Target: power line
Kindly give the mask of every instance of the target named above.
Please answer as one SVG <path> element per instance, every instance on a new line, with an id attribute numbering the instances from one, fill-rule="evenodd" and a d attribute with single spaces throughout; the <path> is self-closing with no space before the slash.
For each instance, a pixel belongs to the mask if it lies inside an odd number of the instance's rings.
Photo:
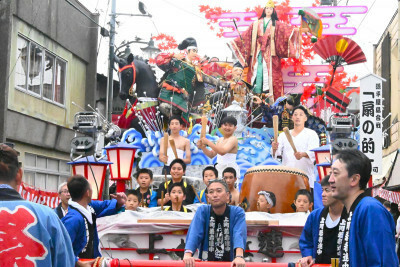
<path id="1" fill-rule="evenodd" d="M 110 4 L 110 0 L 108 0 L 107 7 L 105 14 L 104 22 L 103 23 L 103 27 L 105 26 L 107 19 L 107 15 L 109 8 Z M 98 56 L 102 40 L 103 36 L 101 34 L 98 47 L 97 52 L 97 56 Z"/>
<path id="2" fill-rule="evenodd" d="M 376 1 L 377 0 L 374 0 L 374 1 L 371 6 L 368 10 L 367 12 L 360 23 L 356 29 L 357 29 L 357 32 L 362 23 L 369 13 L 370 11 L 373 7 Z"/>
<path id="3" fill-rule="evenodd" d="M 201 16 L 199 16 L 199 15 L 187 10 L 182 8 L 182 7 L 176 5 L 166 0 L 162 0 L 172 6 L 174 6 L 174 7 L 183 11 L 189 14 L 193 15 L 202 19 L 205 20 L 205 18 Z"/>

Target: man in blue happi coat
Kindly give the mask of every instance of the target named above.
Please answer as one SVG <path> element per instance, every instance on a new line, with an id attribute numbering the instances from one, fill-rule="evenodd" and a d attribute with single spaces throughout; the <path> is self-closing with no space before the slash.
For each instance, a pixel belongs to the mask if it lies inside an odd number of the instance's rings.
<path id="1" fill-rule="evenodd" d="M 184 258 L 185 266 L 189 267 L 194 266 L 195 262 L 193 256 L 197 249 L 199 250 L 199 256 L 201 260 L 208 261 L 231 261 L 235 266 L 240 267 L 245 266 L 245 262 L 243 257 L 246 244 L 247 230 L 245 218 L 245 214 L 242 208 L 228 205 L 229 201 L 229 190 L 227 184 L 221 179 L 209 181 L 208 192 L 208 197 L 211 205 L 203 205 L 198 208 L 189 228 L 187 235 Z"/>
<path id="2" fill-rule="evenodd" d="M 0 144 L 0 266 L 41 266 L 45 267 L 50 266 L 70 267 L 75 265 L 74 257 L 71 242 L 68 233 L 55 212 L 46 206 L 24 200 L 17 191 L 18 186 L 21 184 L 23 172 L 19 165 L 18 158 L 18 152 L 12 148 L 12 144 Z"/>
<path id="3" fill-rule="evenodd" d="M 331 185 L 332 195 L 343 202 L 347 212 L 347 221 L 341 248 L 340 266 L 344 267 L 353 266 L 351 267 L 364 266 L 372 267 L 375 266 L 399 266 L 398 260 L 395 250 L 395 228 L 394 221 L 391 215 L 379 201 L 371 197 L 365 195 L 365 190 L 371 175 L 371 160 L 361 152 L 355 149 L 347 149 L 339 151 L 332 165 L 332 172 L 329 181 Z"/>
<path id="4" fill-rule="evenodd" d="M 87 259 L 93 259 L 101 256 L 99 249 L 99 241 L 96 224 L 96 219 L 102 217 L 116 214 L 122 208 L 126 201 L 126 195 L 123 193 L 118 193 L 115 195 L 109 195 L 116 199 L 101 201 L 92 201 L 92 189 L 86 178 L 80 175 L 70 177 L 67 184 L 71 199 L 69 202 L 69 211 L 62 220 L 70 236 L 76 261 L 80 258 Z"/>
<path id="5" fill-rule="evenodd" d="M 322 200 L 324 207 L 313 211 L 308 217 L 300 238 L 299 242 L 302 258 L 297 262 L 303 267 L 312 266 L 314 263 L 319 264 L 330 264 L 332 258 L 339 258 L 344 229 L 346 224 L 346 217 L 343 213 L 343 204 L 340 200 L 333 198 L 329 180 L 330 176 L 328 175 L 321 180 L 322 194 Z"/>

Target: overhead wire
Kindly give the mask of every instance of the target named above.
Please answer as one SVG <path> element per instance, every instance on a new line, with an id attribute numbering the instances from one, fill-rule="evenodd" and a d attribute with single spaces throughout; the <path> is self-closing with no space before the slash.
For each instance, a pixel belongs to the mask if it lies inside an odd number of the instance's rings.
<path id="1" fill-rule="evenodd" d="M 103 27 L 104 29 L 107 19 L 107 15 L 110 5 L 110 0 L 108 0 L 107 7 L 104 17 Z M 97 56 L 98 56 L 102 40 L 103 36 L 101 34 L 98 47 L 97 52 Z"/>
<path id="2" fill-rule="evenodd" d="M 201 19 L 206 20 L 205 17 L 199 16 L 199 15 L 185 9 L 179 6 L 172 3 L 167 0 L 162 0 L 165 2 L 174 7 L 187 13 L 197 17 Z"/>
<path id="3" fill-rule="evenodd" d="M 374 1 L 371 6 L 368 10 L 366 14 L 365 15 L 356 29 L 357 29 L 357 32 L 362 23 L 369 13 L 370 11 L 373 7 L 376 1 L 377 0 L 374 0 Z"/>

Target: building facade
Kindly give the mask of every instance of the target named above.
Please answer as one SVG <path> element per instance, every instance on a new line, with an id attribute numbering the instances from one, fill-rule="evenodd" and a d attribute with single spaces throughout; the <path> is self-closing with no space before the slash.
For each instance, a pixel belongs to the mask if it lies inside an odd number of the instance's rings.
<path id="1" fill-rule="evenodd" d="M 400 184 L 400 180 L 395 173 L 397 174 L 398 166 L 397 161 L 399 160 L 398 153 L 400 146 L 399 134 L 400 98 L 400 48 L 399 44 L 400 20 L 399 12 L 400 8 L 400 0 L 399 5 L 386 29 L 383 33 L 378 43 L 374 45 L 374 53 L 373 72 L 387 81 L 382 83 L 383 95 L 383 118 L 386 118 L 382 126 L 384 137 L 383 148 L 383 171 L 382 176 L 386 178 L 386 186 L 391 186 Z M 375 184 L 380 184 L 385 181 L 380 179 Z"/>
<path id="2" fill-rule="evenodd" d="M 71 173 L 70 167 L 65 163 L 69 161 L 70 143 L 75 134 L 72 128 L 74 124 L 74 115 L 88 104 L 95 106 L 95 100 L 98 28 L 92 20 L 97 21 L 99 16 L 90 12 L 76 0 L 54 0 L 50 1 L 40 0 L 2 0 L 0 4 L 0 32 L 2 39 L 0 46 L 0 142 L 13 142 L 20 153 L 24 174 L 24 181 L 28 184 L 45 190 L 56 191 L 59 184 L 65 181 Z"/>

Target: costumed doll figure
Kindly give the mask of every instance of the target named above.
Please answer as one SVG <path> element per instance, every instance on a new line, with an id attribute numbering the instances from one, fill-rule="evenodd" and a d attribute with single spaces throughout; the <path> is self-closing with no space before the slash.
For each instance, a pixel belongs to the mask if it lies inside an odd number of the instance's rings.
<path id="1" fill-rule="evenodd" d="M 272 94 L 274 100 L 283 95 L 283 82 L 281 68 L 281 58 L 299 57 L 299 39 L 300 37 L 299 28 L 287 25 L 278 21 L 278 17 L 276 12 L 274 2 L 269 0 L 265 7 L 261 16 L 243 33 L 229 44 L 239 61 L 245 68 L 248 67 L 246 81 L 254 86 L 253 92 L 257 94 L 264 92 L 268 92 Z"/>
<path id="2" fill-rule="evenodd" d="M 228 78 L 230 82 L 231 94 L 231 99 L 237 102 L 238 102 L 241 107 L 245 107 L 251 92 L 251 85 L 243 80 L 242 78 L 243 72 L 243 66 L 239 63 L 241 62 L 236 62 L 233 66 L 231 73 L 231 77 L 226 77 Z"/>
<path id="3" fill-rule="evenodd" d="M 260 105 L 263 115 L 262 121 L 267 123 L 268 128 L 273 126 L 273 116 L 276 115 L 279 117 L 279 130 L 281 131 L 284 127 L 288 127 L 289 129 L 293 129 L 293 122 L 291 119 L 293 110 L 296 105 L 296 99 L 292 96 L 287 96 L 279 97 L 273 104 L 269 104 L 268 101 L 270 99 L 263 100 L 260 98 L 255 96 L 255 103 Z"/>
<path id="4" fill-rule="evenodd" d="M 160 111 L 166 116 L 177 115 L 181 116 L 185 123 L 188 124 L 189 113 L 193 107 L 196 107 L 205 102 L 205 93 L 204 82 L 217 86 L 221 85 L 219 80 L 205 74 L 201 70 L 200 66 L 195 62 L 198 56 L 197 42 L 194 38 L 190 37 L 182 41 L 178 46 L 178 50 L 186 50 L 186 57 L 181 53 L 161 53 L 156 56 L 156 63 L 165 73 L 161 80 L 160 84 L 161 90 L 158 98 L 161 103 L 160 106 Z"/>

